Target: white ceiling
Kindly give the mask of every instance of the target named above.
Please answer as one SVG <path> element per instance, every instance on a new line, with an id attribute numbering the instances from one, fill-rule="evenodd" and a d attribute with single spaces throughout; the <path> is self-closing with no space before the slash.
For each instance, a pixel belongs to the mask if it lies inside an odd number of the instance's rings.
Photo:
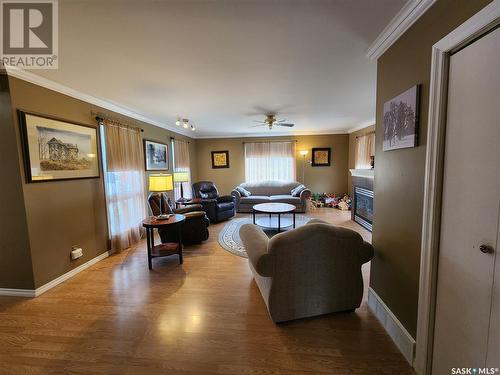
<path id="1" fill-rule="evenodd" d="M 365 58 L 366 49 L 407 1 L 400 0 L 190 0 L 167 1 L 59 0 L 59 69 L 33 72 L 58 83 L 119 105 L 164 124 L 173 126 L 178 115 L 189 118 L 198 128 L 191 136 L 202 137 L 325 133 L 339 132 L 374 123 L 375 113 L 376 62 Z M 273 111 L 297 125 L 292 129 L 249 128 L 268 111 Z"/>

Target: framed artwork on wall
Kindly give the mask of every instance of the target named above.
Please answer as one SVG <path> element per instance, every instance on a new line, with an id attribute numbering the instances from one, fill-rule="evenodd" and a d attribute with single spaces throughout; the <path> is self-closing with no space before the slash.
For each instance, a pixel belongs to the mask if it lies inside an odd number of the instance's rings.
<path id="1" fill-rule="evenodd" d="M 147 171 L 164 171 L 169 169 L 168 145 L 162 143 L 156 142 L 149 140 L 144 140 L 145 169 Z"/>
<path id="2" fill-rule="evenodd" d="M 212 167 L 213 169 L 224 168 L 229 168 L 229 151 L 212 151 L 211 153 Z"/>
<path id="3" fill-rule="evenodd" d="M 416 85 L 385 103 L 383 108 L 384 114 L 384 128 L 383 151 L 395 150 L 396 149 L 416 147 L 418 139 L 418 122 L 420 87 L 419 85 Z"/>
<path id="4" fill-rule="evenodd" d="M 90 178 L 100 178 L 98 133 L 96 128 L 92 126 L 18 110 L 19 122 L 20 122 L 27 183 L 36 182 Z"/>
<path id="5" fill-rule="evenodd" d="M 331 164 L 331 148 L 313 148 L 312 151 L 312 161 L 311 166 L 315 167 L 322 166 L 330 166 Z"/>

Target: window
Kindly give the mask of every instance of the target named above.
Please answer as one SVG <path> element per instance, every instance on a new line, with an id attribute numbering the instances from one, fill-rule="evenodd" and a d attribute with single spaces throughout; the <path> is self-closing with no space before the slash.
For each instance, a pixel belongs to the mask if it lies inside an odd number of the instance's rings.
<path id="1" fill-rule="evenodd" d="M 175 201 L 182 197 L 188 199 L 192 198 L 191 181 L 190 161 L 189 154 L 189 143 L 185 141 L 174 139 L 172 142 L 173 151 L 174 181 L 179 178 L 184 182 L 174 182 L 174 189 Z"/>
<path id="2" fill-rule="evenodd" d="M 360 136 L 356 138 L 356 144 L 355 165 L 355 169 L 371 169 L 371 156 L 374 156 L 375 152 L 375 134 L 376 133 L 373 132 Z"/>
<path id="3" fill-rule="evenodd" d="M 106 120 L 100 126 L 102 145 L 102 151 L 108 223 L 109 234 L 111 243 L 111 249 L 118 252 L 129 247 L 140 240 L 144 230 L 140 224 L 146 214 L 144 198 L 144 167 L 142 142 L 139 129 Z"/>
<path id="4" fill-rule="evenodd" d="M 295 150 L 295 141 L 280 141 L 278 142 L 263 142 L 245 143 L 245 172 L 246 182 L 255 182 L 269 180 L 295 181 L 296 177 Z"/>

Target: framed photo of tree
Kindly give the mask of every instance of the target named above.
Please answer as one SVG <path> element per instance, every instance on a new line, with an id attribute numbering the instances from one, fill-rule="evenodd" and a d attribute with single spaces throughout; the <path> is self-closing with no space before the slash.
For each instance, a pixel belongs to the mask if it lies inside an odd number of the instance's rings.
<path id="1" fill-rule="evenodd" d="M 54 180 L 63 180 L 89 178 L 96 178 L 100 177 L 99 160 L 99 152 L 98 133 L 96 128 L 91 126 L 26 112 L 18 111 L 21 130 L 27 182 L 38 182 Z"/>
<path id="2" fill-rule="evenodd" d="M 383 151 L 395 150 L 396 149 L 416 147 L 418 143 L 418 122 L 419 107 L 420 85 L 416 85 L 385 103 L 383 108 L 384 112 L 384 128 Z"/>

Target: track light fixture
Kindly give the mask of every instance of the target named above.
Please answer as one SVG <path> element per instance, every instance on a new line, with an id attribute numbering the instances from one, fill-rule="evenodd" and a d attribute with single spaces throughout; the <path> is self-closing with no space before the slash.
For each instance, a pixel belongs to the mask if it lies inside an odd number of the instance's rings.
<path id="1" fill-rule="evenodd" d="M 196 129 L 194 125 L 190 123 L 189 119 L 185 118 L 182 118 L 178 116 L 176 121 L 175 124 L 180 127 L 181 126 L 185 129 L 191 128 L 190 129 L 193 131 L 197 130 Z"/>

